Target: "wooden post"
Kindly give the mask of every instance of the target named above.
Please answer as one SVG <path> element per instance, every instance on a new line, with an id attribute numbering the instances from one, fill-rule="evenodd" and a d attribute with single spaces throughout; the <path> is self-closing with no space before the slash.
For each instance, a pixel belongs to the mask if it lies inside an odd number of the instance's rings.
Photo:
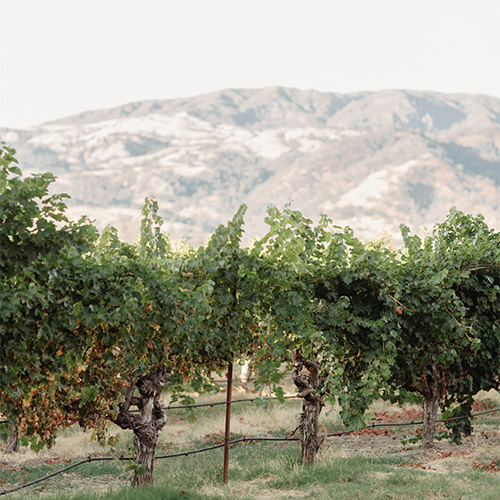
<path id="1" fill-rule="evenodd" d="M 233 366 L 233 362 L 228 365 L 227 380 L 226 410 L 225 432 L 224 451 L 223 483 L 228 484 L 229 455 L 230 427 L 231 408 L 232 392 Z"/>

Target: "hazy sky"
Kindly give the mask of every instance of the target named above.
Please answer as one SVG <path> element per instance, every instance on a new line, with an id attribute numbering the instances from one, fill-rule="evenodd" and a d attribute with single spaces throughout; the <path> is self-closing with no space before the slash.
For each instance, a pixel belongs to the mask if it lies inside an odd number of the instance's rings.
<path id="1" fill-rule="evenodd" d="M 231 87 L 255 88 L 274 85 L 341 92 L 395 88 L 449 92 L 483 93 L 500 97 L 500 0 L 147 0 L 0 0 L 0 126 L 17 127 L 27 126 L 93 109 L 115 106 L 142 99 L 162 99 L 195 95 Z"/>

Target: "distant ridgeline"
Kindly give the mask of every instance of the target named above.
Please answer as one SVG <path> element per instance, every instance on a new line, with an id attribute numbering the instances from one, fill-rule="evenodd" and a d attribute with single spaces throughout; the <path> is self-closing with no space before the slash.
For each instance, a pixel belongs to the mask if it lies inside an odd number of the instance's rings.
<path id="1" fill-rule="evenodd" d="M 263 234 L 265 212 L 269 203 L 281 207 L 288 202 L 311 218 L 325 212 L 340 226 L 350 225 L 363 240 L 379 238 L 382 233 L 392 235 L 395 243 L 400 243 L 398 223 L 405 222 L 414 230 L 443 219 L 452 205 L 467 213 L 482 213 L 490 227 L 500 228 L 500 100 L 489 96 L 392 90 L 370 93 L 341 94 L 273 87 L 256 90 L 232 89 L 184 99 L 136 102 L 112 109 L 92 111 L 23 130 L 0 130 L 0 138 L 18 150 L 17 156 L 25 172 L 51 171 L 58 176 L 57 188 L 70 194 L 70 215 L 88 214 L 101 228 L 109 223 L 117 227 L 122 238 L 132 240 L 138 232 L 140 211 L 146 196 L 157 198 L 167 232 L 175 239 L 187 238 L 199 244 L 220 224 L 229 219 L 241 203 L 247 203 L 246 238 Z"/>

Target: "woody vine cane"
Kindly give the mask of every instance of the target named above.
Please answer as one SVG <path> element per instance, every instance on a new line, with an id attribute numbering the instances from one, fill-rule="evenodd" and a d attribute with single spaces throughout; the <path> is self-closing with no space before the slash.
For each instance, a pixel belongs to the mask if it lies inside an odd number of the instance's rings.
<path id="1" fill-rule="evenodd" d="M 308 360 L 302 356 L 296 347 L 292 352 L 292 357 L 293 365 L 292 374 L 293 380 L 299 392 L 297 396 L 303 399 L 302 408 L 299 425 L 302 463 L 309 465 L 313 464 L 315 456 L 322 443 L 324 438 L 319 436 L 318 431 L 319 430 L 318 419 L 319 415 L 324 404 L 321 395 L 321 381 L 319 377 L 320 366 L 318 362 Z"/>

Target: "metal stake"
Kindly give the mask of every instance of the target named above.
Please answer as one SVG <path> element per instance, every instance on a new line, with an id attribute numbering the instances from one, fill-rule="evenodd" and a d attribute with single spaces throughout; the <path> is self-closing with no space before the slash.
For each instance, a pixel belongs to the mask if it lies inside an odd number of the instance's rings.
<path id="1" fill-rule="evenodd" d="M 231 362 L 228 367 L 227 380 L 226 410 L 225 433 L 224 452 L 223 484 L 228 484 L 229 454 L 230 428 L 231 407 L 232 393 L 233 365 Z"/>

